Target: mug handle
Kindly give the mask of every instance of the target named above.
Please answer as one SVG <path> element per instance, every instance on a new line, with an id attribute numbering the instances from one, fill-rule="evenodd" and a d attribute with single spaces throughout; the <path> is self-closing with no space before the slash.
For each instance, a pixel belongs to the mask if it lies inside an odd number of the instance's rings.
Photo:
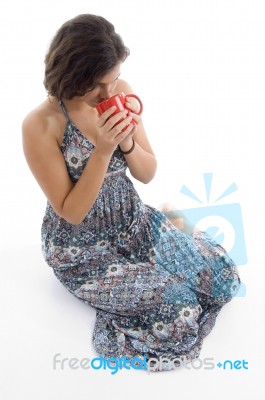
<path id="1" fill-rule="evenodd" d="M 140 111 L 139 109 L 138 113 L 135 114 L 140 115 L 141 115 L 142 111 L 143 111 L 143 107 L 142 103 L 140 99 L 137 95 L 133 94 L 129 94 L 124 97 L 132 97 L 137 98 L 135 99 L 139 102 L 140 106 Z"/>

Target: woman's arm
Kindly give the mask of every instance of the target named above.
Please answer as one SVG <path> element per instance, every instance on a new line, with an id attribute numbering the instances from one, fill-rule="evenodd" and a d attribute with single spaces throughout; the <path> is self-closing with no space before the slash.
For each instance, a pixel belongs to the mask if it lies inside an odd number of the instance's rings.
<path id="1" fill-rule="evenodd" d="M 54 210 L 58 215 L 70 223 L 75 224 L 80 224 L 95 202 L 103 182 L 112 154 L 111 146 L 115 149 L 116 143 L 102 142 L 94 149 L 78 181 L 74 184 L 71 180 L 68 173 L 63 155 L 56 139 L 51 133 L 59 128 L 47 118 L 41 118 L 35 111 L 26 117 L 23 123 L 22 129 L 23 139 L 23 149 L 28 164 L 33 174 Z M 113 125 L 120 120 L 121 116 L 117 113 L 106 125 Z M 106 111 L 103 118 L 108 118 L 114 110 Z M 127 119 L 120 124 L 124 124 L 122 127 L 126 126 Z M 108 135 L 101 134 L 103 138 Z"/>
<path id="2" fill-rule="evenodd" d="M 155 175 L 156 170 L 157 166 L 157 161 L 153 151 L 147 137 L 143 124 L 140 117 L 132 112 L 133 119 L 137 122 L 137 124 L 133 137 L 135 141 L 135 147 L 133 151 L 128 155 L 124 154 L 130 171 L 133 177 L 138 180 L 144 183 L 148 183 L 152 180 Z M 118 91 L 123 92 L 127 94 L 133 93 L 132 89 L 128 83 L 120 79 L 117 86 Z M 122 151 L 127 151 L 131 148 L 132 144 L 132 137 L 130 134 L 129 137 L 124 140 L 120 143 L 120 147 Z M 134 105 L 130 102 L 128 106 L 132 107 Z"/>

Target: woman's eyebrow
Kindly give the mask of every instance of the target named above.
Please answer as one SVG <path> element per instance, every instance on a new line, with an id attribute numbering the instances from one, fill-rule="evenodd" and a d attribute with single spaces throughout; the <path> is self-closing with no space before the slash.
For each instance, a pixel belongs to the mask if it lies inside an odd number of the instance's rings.
<path id="1" fill-rule="evenodd" d="M 97 83 L 95 84 L 103 85 L 107 85 L 108 83 L 95 82 Z M 111 83 L 118 79 L 121 74 L 120 72 L 119 75 L 111 82 L 109 83 Z"/>

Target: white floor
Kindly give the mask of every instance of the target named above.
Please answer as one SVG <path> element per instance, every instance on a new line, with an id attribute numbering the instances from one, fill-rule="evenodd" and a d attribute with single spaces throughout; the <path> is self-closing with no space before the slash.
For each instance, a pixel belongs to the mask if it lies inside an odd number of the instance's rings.
<path id="1" fill-rule="evenodd" d="M 3 323 L 1 331 L 1 378 L 4 389 L 5 399 L 16 399 L 18 394 L 22 398 L 54 399 L 62 395 L 66 399 L 76 398 L 84 399 L 93 394 L 107 395 L 118 392 L 120 383 L 123 391 L 130 387 L 125 397 L 132 399 L 141 395 L 144 390 L 156 398 L 158 392 L 168 397 L 174 393 L 181 393 L 181 398 L 191 399 L 204 391 L 204 399 L 211 399 L 214 392 L 217 399 L 226 395 L 232 398 L 240 393 L 244 400 L 256 391 L 258 399 L 261 392 L 258 387 L 263 375 L 263 358 L 264 354 L 261 307 L 262 297 L 262 287 L 252 275 L 257 273 L 258 269 L 253 266 L 241 269 L 241 277 L 247 283 L 248 289 L 247 297 L 236 298 L 223 308 L 210 335 L 205 339 L 200 358 L 204 364 L 206 358 L 211 358 L 215 365 L 214 369 L 198 369 L 198 364 L 194 364 L 194 368 L 150 374 L 144 371 L 122 370 L 113 375 L 110 370 L 71 369 L 66 362 L 64 369 L 58 364 L 55 370 L 53 364 L 54 356 L 59 353 L 58 358 L 94 359 L 97 355 L 92 346 L 91 338 L 95 319 L 95 310 L 84 304 L 73 296 L 57 281 L 52 271 L 44 262 L 38 246 L 23 245 L 13 250 L 7 247 L 3 254 L 5 262 L 2 266 L 1 283 L 1 319 Z M 234 361 L 239 360 L 248 362 L 249 369 L 223 370 L 216 367 L 217 363 L 228 359 Z"/>

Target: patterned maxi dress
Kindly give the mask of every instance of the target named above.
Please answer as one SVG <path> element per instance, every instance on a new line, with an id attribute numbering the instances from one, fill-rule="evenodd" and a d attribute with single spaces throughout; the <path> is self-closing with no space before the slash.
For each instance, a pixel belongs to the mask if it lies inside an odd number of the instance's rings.
<path id="1" fill-rule="evenodd" d="M 101 188 L 93 206 L 79 225 L 71 224 L 56 214 L 48 201 L 41 228 L 42 250 L 45 260 L 61 283 L 75 296 L 96 310 L 96 322 L 94 327 L 92 340 L 95 351 L 106 358 L 119 357 L 146 359 L 163 357 L 171 360 L 179 358 L 189 361 L 199 357 L 203 339 L 212 329 L 219 311 L 239 291 L 240 279 L 235 265 L 224 249 L 219 245 L 204 231 L 187 233 L 176 227 L 164 213 L 149 205 L 144 204 L 126 173 L 127 163 L 118 145 L 112 156 Z M 71 180 L 75 183 L 79 178 L 95 146 L 78 129 L 71 120 L 63 103 L 59 103 L 67 119 L 67 123 L 61 148 Z M 173 369 L 166 362 L 159 370 Z"/>

